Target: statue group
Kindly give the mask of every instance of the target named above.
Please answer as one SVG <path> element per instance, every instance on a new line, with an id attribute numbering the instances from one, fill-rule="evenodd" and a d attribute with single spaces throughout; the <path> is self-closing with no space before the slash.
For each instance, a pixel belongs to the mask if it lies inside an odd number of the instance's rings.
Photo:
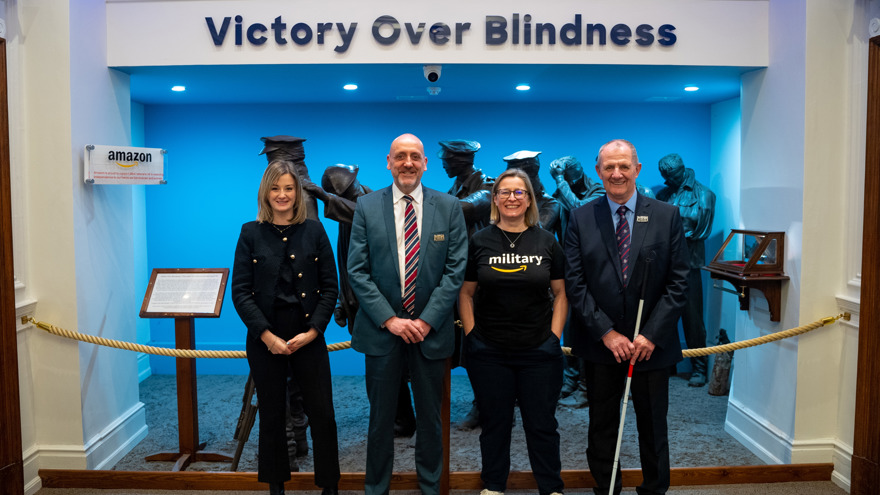
<path id="1" fill-rule="evenodd" d="M 347 276 L 347 256 L 353 216 L 358 197 L 372 192 L 370 188 L 358 182 L 358 165 L 335 164 L 325 168 L 319 185 L 311 180 L 305 161 L 304 138 L 280 135 L 261 138 L 264 145 L 260 154 L 265 154 L 269 162 L 280 159 L 293 162 L 302 184 L 309 219 L 319 220 L 317 202 L 323 202 L 324 217 L 338 222 L 337 257 L 339 280 L 339 299 L 333 316 L 338 326 L 350 328 L 359 308 Z M 689 298 L 681 319 L 687 348 L 698 348 L 706 346 L 706 331 L 703 315 L 701 268 L 705 263 L 705 240 L 710 233 L 714 216 L 715 196 L 710 189 L 696 180 L 694 170 L 686 167 L 680 155 L 673 153 L 660 158 L 658 166 L 665 183 L 656 194 L 657 199 L 679 207 L 690 255 Z M 605 192 L 601 183 L 589 179 L 576 156 L 564 156 L 553 160 L 548 169 L 555 182 L 555 191 L 550 195 L 539 178 L 541 151 L 520 150 L 503 157 L 507 169 L 518 168 L 527 174 L 534 188 L 541 226 L 563 243 L 570 211 L 603 196 Z M 447 192 L 458 199 L 464 215 L 469 237 L 489 224 L 491 195 L 494 179 L 475 167 L 475 157 L 481 147 L 479 141 L 464 139 L 451 139 L 439 142 L 438 158 L 453 184 Z M 305 455 L 308 451 L 305 429 L 308 424 L 295 383 L 290 381 L 289 449 L 292 455 Z M 571 356 L 567 362 L 560 404 L 576 408 L 587 406 L 582 362 Z M 416 427 L 408 388 L 404 379 L 400 391 L 395 433 L 402 436 L 412 435 Z M 707 357 L 691 358 L 690 386 L 699 387 L 707 383 Z M 475 404 L 459 427 L 470 428 L 477 426 L 479 413 Z M 637 183 L 638 194 L 655 197 L 653 189 Z M 453 358 L 453 365 L 468 367 L 457 351 Z"/>

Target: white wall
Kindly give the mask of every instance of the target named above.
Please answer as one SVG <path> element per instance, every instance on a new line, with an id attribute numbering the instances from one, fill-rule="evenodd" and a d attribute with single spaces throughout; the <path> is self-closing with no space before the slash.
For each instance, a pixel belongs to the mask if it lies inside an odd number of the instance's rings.
<path id="1" fill-rule="evenodd" d="M 710 262 L 732 228 L 740 228 L 740 204 L 739 200 L 740 180 L 741 124 L 740 97 L 714 104 L 711 110 L 711 170 L 709 187 L 716 195 L 715 215 L 711 234 L 706 243 L 706 263 Z M 710 279 L 705 305 L 707 336 L 707 345 L 713 345 L 717 342 L 718 329 L 724 329 L 731 341 L 736 341 L 736 312 L 740 310 L 737 296 L 728 292 L 712 288 L 713 284 L 728 290 L 734 290 L 730 284 Z"/>
<path id="2" fill-rule="evenodd" d="M 737 312 L 736 338 L 742 340 L 798 326 L 802 232 L 805 76 L 805 48 L 802 35 L 807 9 L 805 2 L 782 0 L 770 4 L 771 41 L 770 65 L 767 69 L 746 74 L 743 78 L 742 95 L 742 158 L 740 172 L 740 218 L 745 229 L 786 232 L 784 270 L 791 280 L 783 285 L 780 323 L 771 323 L 766 300 L 759 291 L 751 291 L 750 312 Z M 792 339 L 736 352 L 726 429 L 767 462 L 785 463 L 791 461 L 791 444 L 794 432 L 797 359 L 797 343 Z"/>
<path id="3" fill-rule="evenodd" d="M 37 0 L 5 4 L 9 60 L 12 170 L 20 196 L 13 197 L 14 224 L 27 226 L 15 232 L 17 312 L 64 327 L 112 338 L 134 341 L 136 309 L 133 292 L 131 191 L 125 186 L 103 190 L 82 184 L 82 148 L 88 142 L 128 144 L 130 115 L 127 78 L 107 69 L 104 32 L 93 28 L 104 24 L 104 1 Z M 25 492 L 33 493 L 40 488 L 38 468 L 90 468 L 106 466 L 125 453 L 145 434 L 145 421 L 137 393 L 136 355 L 122 351 L 103 349 L 56 337 L 27 324 L 18 330 Z"/>
<path id="4" fill-rule="evenodd" d="M 23 180 L 24 194 L 20 201 L 13 205 L 16 215 L 22 215 L 28 228 L 22 249 L 17 245 L 16 258 L 23 258 L 26 268 L 21 272 L 22 296 L 17 298 L 17 305 L 28 309 L 26 303 L 35 301 L 39 318 L 69 328 L 76 328 L 78 312 L 76 296 L 76 262 L 73 249 L 74 241 L 72 182 L 70 157 L 72 124 L 68 114 L 71 103 L 70 78 L 69 18 L 67 2 L 60 0 L 42 0 L 23 4 L 7 4 L 7 27 L 9 31 L 9 51 L 15 52 L 14 65 L 8 67 L 10 74 L 19 84 L 10 87 L 9 102 L 19 102 L 21 119 L 10 131 L 10 143 L 16 157 L 11 166 Z M 19 346 L 21 386 L 28 398 L 22 402 L 22 416 L 29 419 L 23 427 L 33 431 L 23 432 L 26 487 L 29 493 L 39 488 L 36 470 L 43 467 L 86 468 L 83 446 L 78 344 L 58 338 L 29 326 L 19 332 Z"/>
<path id="5" fill-rule="evenodd" d="M 136 324 L 139 307 L 135 300 L 131 186 L 95 185 L 83 183 L 83 147 L 88 144 L 128 145 L 130 141 L 131 109 L 128 75 L 107 68 L 105 32 L 93 28 L 106 24 L 104 0 L 79 0 L 71 3 L 70 15 L 71 73 L 70 86 L 73 90 L 70 117 L 75 124 L 72 128 L 73 218 L 75 237 L 78 327 L 87 333 L 113 339 L 132 342 L 136 340 Z M 147 434 L 143 406 L 139 401 L 137 382 L 137 353 L 92 345 L 80 345 L 80 374 L 83 415 L 83 432 L 89 468 L 109 468 Z"/>
<path id="6" fill-rule="evenodd" d="M 743 228 L 786 231 L 786 272 L 792 280 L 784 286 L 781 323 L 770 323 L 762 296 L 752 295 L 752 311 L 737 316 L 737 340 L 799 326 L 846 309 L 855 312 L 856 319 L 775 344 L 737 353 L 727 428 L 767 462 L 835 462 L 834 481 L 843 487 L 849 486 L 857 347 L 858 276 L 864 143 L 865 87 L 867 30 L 869 2 L 773 1 L 770 7 L 771 41 L 770 68 L 744 77 L 742 97 L 743 134 L 741 211 Z"/>

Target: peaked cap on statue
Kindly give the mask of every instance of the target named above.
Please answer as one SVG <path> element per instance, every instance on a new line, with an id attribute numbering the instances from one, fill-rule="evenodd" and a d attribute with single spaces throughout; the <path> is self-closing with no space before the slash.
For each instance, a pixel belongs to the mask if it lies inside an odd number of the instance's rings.
<path id="1" fill-rule="evenodd" d="M 307 139 L 292 136 L 282 135 L 268 137 L 262 137 L 259 139 L 265 144 L 259 155 L 266 154 L 268 162 L 276 160 L 283 160 L 295 162 L 303 162 L 305 155 L 302 143 Z"/>

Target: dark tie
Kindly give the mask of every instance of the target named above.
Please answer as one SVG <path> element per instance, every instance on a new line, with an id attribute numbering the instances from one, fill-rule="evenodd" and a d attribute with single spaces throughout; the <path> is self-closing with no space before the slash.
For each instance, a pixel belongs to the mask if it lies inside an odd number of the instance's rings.
<path id="1" fill-rule="evenodd" d="M 617 213 L 619 217 L 616 233 L 617 243 L 621 266 L 621 272 L 624 285 L 627 285 L 629 278 L 628 263 L 631 241 L 631 235 L 629 226 L 626 217 L 627 207 L 622 205 L 618 208 Z"/>
<path id="2" fill-rule="evenodd" d="M 405 241 L 405 274 L 403 298 L 403 305 L 405 310 L 412 315 L 415 309 L 415 291 L 418 266 L 420 242 L 415 210 L 412 204 L 413 199 L 409 194 L 402 197 L 406 202 L 404 223 Z"/>

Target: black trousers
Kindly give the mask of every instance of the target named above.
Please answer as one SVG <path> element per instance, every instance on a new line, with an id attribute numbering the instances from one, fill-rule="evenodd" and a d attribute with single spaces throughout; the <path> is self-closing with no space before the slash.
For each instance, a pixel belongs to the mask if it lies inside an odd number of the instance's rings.
<path id="1" fill-rule="evenodd" d="M 643 482 L 636 490 L 641 495 L 665 494 L 670 485 L 670 467 L 667 422 L 669 368 L 655 370 L 634 372 L 631 385 L 632 402 L 636 417 Z M 587 458 L 590 470 L 596 482 L 595 494 L 608 495 L 620 417 L 620 410 L 628 368 L 628 362 L 610 365 L 587 362 L 587 391 L 589 403 L 589 420 Z M 622 489 L 620 468 L 618 464 L 614 494 L 619 494 Z"/>
<path id="2" fill-rule="evenodd" d="M 481 429 L 480 439 L 482 462 L 481 478 L 485 489 L 502 492 L 506 491 L 510 468 L 510 452 L 512 421 L 515 403 L 519 403 L 531 467 L 540 495 L 563 492 L 564 486 L 561 476 L 560 439 L 556 417 L 556 404 L 562 384 L 563 356 L 559 339 L 553 334 L 543 343 L 535 348 L 523 350 L 505 350 L 484 342 L 472 333 L 465 337 L 469 376 L 480 413 L 479 417 Z"/>
<path id="3" fill-rule="evenodd" d="M 331 376 L 328 353 L 323 335 L 319 333 L 318 337 L 289 356 L 272 354 L 261 340 L 248 339 L 246 345 L 247 357 L 257 392 L 259 420 L 258 463 L 258 481 L 269 483 L 285 482 L 291 478 L 286 432 L 287 377 L 289 369 L 302 391 L 304 409 L 309 418 L 313 445 L 315 484 L 321 487 L 335 487 L 340 479 L 338 452 L 337 430 L 333 405 Z M 274 332 L 281 338 L 287 340 L 304 331 L 302 314 L 298 307 L 277 312 L 272 324 Z"/>

